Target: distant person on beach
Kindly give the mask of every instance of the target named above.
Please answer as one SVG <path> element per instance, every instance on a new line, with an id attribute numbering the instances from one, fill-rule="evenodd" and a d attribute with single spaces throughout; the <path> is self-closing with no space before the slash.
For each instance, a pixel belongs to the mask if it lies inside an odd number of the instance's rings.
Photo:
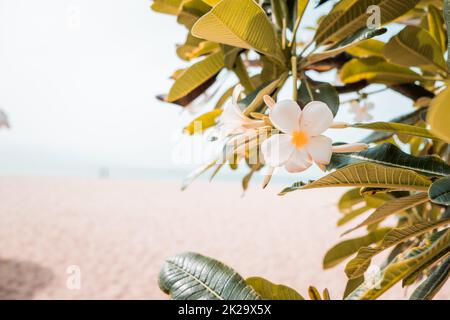
<path id="1" fill-rule="evenodd" d="M 10 127 L 8 120 L 8 118 L 6 114 L 3 110 L 0 110 L 0 129 L 4 127 L 9 129 Z"/>

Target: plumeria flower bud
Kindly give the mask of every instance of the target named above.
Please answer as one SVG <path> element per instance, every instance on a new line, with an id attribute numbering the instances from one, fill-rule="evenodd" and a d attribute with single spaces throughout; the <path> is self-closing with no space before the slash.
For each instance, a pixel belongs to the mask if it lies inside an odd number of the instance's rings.
<path id="1" fill-rule="evenodd" d="M 247 130 L 261 127 L 265 125 L 265 121 L 261 120 L 254 120 L 244 115 L 239 106 L 238 101 L 240 95 L 243 89 L 241 85 L 237 85 L 233 92 L 232 101 L 225 108 L 222 114 L 219 119 L 219 122 L 221 134 L 224 137 L 232 135 L 245 133 Z"/>
<path id="2" fill-rule="evenodd" d="M 374 109 L 374 104 L 370 102 L 365 102 L 365 103 L 361 105 L 358 100 L 353 100 L 350 104 L 350 112 L 355 114 L 354 122 L 360 122 L 369 121 L 373 119 L 373 116 L 368 112 L 373 109 Z"/>
<path id="3" fill-rule="evenodd" d="M 289 100 L 276 102 L 270 109 L 269 117 L 273 125 L 282 133 L 273 135 L 261 144 L 261 150 L 266 164 L 272 167 L 284 167 L 287 171 L 292 173 L 305 171 L 314 163 L 323 168 L 330 163 L 333 152 L 353 152 L 367 149 L 367 145 L 363 144 L 347 145 L 336 147 L 332 147 L 332 140 L 328 137 L 322 134 L 328 129 L 333 127 L 333 114 L 329 108 L 325 103 L 318 101 L 311 102 L 305 106 L 303 111 L 295 101 Z M 266 98 L 265 101 L 271 101 Z"/>

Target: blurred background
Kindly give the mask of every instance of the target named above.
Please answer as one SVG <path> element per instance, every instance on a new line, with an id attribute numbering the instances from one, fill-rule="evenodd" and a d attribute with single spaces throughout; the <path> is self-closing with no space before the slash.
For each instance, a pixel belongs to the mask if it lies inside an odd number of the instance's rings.
<path id="1" fill-rule="evenodd" d="M 165 104 L 155 99 L 156 95 L 168 92 L 172 82 L 169 78 L 173 71 L 187 65 L 176 57 L 175 46 L 185 41 L 184 27 L 177 24 L 174 17 L 155 13 L 149 9 L 151 0 L 122 1 L 118 0 L 43 0 L 38 2 L 27 0 L 0 0 L 1 7 L 0 60 L 0 107 L 8 116 L 13 130 L 3 131 L 0 137 L 0 172 L 7 174 L 27 174 L 96 176 L 107 168 L 112 176 L 129 177 L 165 177 L 180 178 L 196 165 L 173 160 L 181 141 L 194 140 L 181 138 L 183 126 L 194 116 L 174 105 Z M 369 98 L 378 106 L 371 114 L 379 119 L 388 119 L 403 113 L 410 102 L 395 94 L 383 93 Z M 354 141 L 368 132 L 331 132 L 343 141 Z M 330 5 L 311 11 L 305 25 L 314 26 L 317 18 L 329 9 Z M 339 114 L 339 120 L 353 121 L 354 115 L 348 113 L 349 106 L 344 104 Z M 310 33 L 302 32 L 299 37 L 305 41 L 311 38 Z M 335 82 L 335 75 L 326 75 L 325 79 Z M 290 91 L 283 95 L 289 97 Z"/>
<path id="2" fill-rule="evenodd" d="M 265 192 L 255 183 L 243 199 L 240 182 L 246 170 L 235 172 L 224 170 L 216 183 L 198 182 L 182 194 L 180 190 L 181 180 L 199 164 L 180 160 L 180 150 L 188 143 L 203 143 L 202 138 L 182 137 L 182 129 L 195 115 L 176 106 L 155 100 L 156 95 L 169 92 L 172 71 L 187 65 L 176 57 L 175 44 L 184 42 L 185 32 L 172 17 L 151 12 L 149 0 L 0 0 L 0 109 L 7 115 L 10 129 L 1 128 L 0 136 L 0 299 L 104 299 L 155 299 L 165 298 L 156 285 L 159 268 L 165 258 L 182 251 L 190 250 L 213 256 L 233 266 L 245 276 L 258 275 L 287 284 L 304 293 L 309 285 L 330 289 L 333 298 L 340 298 L 345 284 L 343 266 L 324 272 L 321 267 L 321 259 L 343 231 L 335 228 L 339 213 L 334 207 L 343 190 L 310 191 L 281 198 L 276 193 L 289 182 L 315 177 L 321 174 L 317 169 L 301 175 L 282 175 Z M 412 103 L 396 94 L 385 92 L 369 98 L 377 106 L 371 113 L 376 119 L 387 120 L 406 112 Z M 331 132 L 330 137 L 352 143 L 368 133 L 355 130 Z M 350 105 L 342 105 L 338 120 L 352 122 L 355 115 L 349 112 Z M 306 25 L 313 26 L 317 18 L 331 6 L 327 5 L 320 10 L 311 10 Z M 321 77 L 329 81 L 337 81 L 334 73 Z M 404 297 L 399 287 L 391 296 Z M 312 37 L 306 32 L 300 36 L 306 40 Z"/>

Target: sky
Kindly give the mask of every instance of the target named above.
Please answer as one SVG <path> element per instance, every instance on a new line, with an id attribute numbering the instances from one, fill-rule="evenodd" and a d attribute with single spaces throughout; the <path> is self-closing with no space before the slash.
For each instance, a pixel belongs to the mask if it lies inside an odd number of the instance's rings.
<path id="1" fill-rule="evenodd" d="M 174 153 L 181 143 L 189 143 L 189 138 L 181 138 L 181 130 L 192 116 L 176 106 L 156 101 L 155 95 L 168 92 L 171 84 L 169 77 L 173 71 L 187 65 L 175 55 L 175 44 L 184 42 L 186 30 L 177 24 L 174 17 L 155 13 L 150 10 L 150 0 L 0 0 L 0 108 L 8 114 L 12 130 L 0 130 L 0 174 L 43 174 L 58 175 L 97 174 L 98 169 L 103 167 L 121 169 L 126 175 L 141 170 L 150 170 L 164 172 L 195 169 L 196 164 L 174 163 Z M 379 119 L 386 120 L 408 111 L 410 102 L 395 94 L 382 93 L 370 99 L 378 106 L 372 114 Z M 366 133 L 347 131 L 339 133 L 332 132 L 331 136 L 343 141 L 352 141 Z M 344 105 L 338 116 L 338 120 L 352 121 Z M 313 25 L 320 12 L 313 12 L 305 25 Z"/>

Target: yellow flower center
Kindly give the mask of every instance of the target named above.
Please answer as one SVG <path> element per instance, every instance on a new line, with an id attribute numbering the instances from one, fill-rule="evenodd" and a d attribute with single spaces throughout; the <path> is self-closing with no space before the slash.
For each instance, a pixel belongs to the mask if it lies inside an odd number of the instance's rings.
<path id="1" fill-rule="evenodd" d="M 309 140 L 309 136 L 303 131 L 294 131 L 292 134 L 292 141 L 291 139 L 292 144 L 294 144 L 297 149 L 301 149 L 303 147 L 308 144 Z"/>

